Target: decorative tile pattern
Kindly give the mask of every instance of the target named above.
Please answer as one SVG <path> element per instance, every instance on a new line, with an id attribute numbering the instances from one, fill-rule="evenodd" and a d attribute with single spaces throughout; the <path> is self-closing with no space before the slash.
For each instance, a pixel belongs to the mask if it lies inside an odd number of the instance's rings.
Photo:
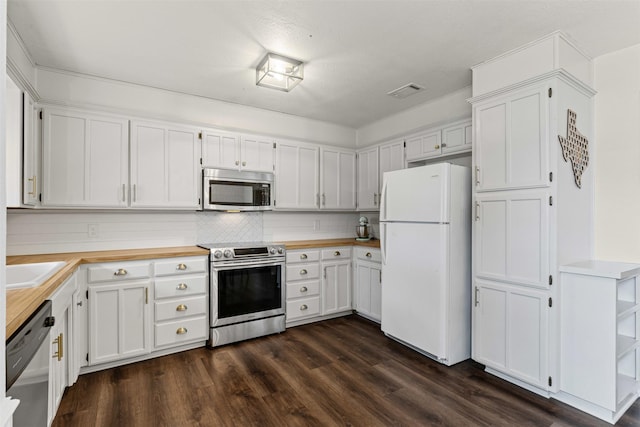
<path id="1" fill-rule="evenodd" d="M 237 213 L 215 212 L 196 212 L 197 239 L 198 243 L 213 243 L 244 242 L 263 241 L 263 214 L 259 212 L 243 212 Z"/>
<path id="2" fill-rule="evenodd" d="M 589 161 L 588 144 L 588 139 L 578 131 L 576 126 L 577 114 L 568 108 L 567 113 L 567 137 L 558 136 L 565 162 L 571 161 L 575 182 L 579 189 L 581 186 L 581 177 L 584 170 L 588 165 Z"/>

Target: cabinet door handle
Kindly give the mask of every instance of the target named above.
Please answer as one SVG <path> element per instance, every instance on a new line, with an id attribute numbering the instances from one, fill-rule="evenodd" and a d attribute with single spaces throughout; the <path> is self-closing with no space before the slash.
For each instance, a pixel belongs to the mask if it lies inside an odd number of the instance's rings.
<path id="1" fill-rule="evenodd" d="M 334 256 L 339 256 L 341 255 L 340 251 L 334 251 L 334 255 L 333 253 Z"/>
<path id="2" fill-rule="evenodd" d="M 127 200 L 125 199 L 126 195 L 125 184 L 122 184 L 122 202 L 124 202 Z"/>
<path id="3" fill-rule="evenodd" d="M 308 309 L 308 306 L 305 304 L 304 304 L 300 306 L 300 310 L 303 311 Z"/>
<path id="4" fill-rule="evenodd" d="M 437 150 L 440 149 L 440 145 L 435 145 L 434 148 L 435 149 Z"/>
<path id="5" fill-rule="evenodd" d="M 237 166 L 239 165 L 239 161 L 236 160 L 235 163 L 236 167 Z"/>
<path id="6" fill-rule="evenodd" d="M 116 276 L 123 276 L 128 274 L 127 270 L 121 268 L 114 272 L 115 277 Z"/>
<path id="7" fill-rule="evenodd" d="M 37 187 L 36 182 L 36 176 L 35 174 L 32 178 L 28 178 L 28 182 L 29 180 L 32 184 L 32 191 L 27 193 L 30 195 L 34 196 L 36 196 Z"/>
<path id="8" fill-rule="evenodd" d="M 246 166 L 246 161 L 243 161 L 242 164 L 243 167 Z"/>
<path id="9" fill-rule="evenodd" d="M 480 219 L 479 214 L 479 202 L 476 202 L 475 205 L 475 220 L 478 221 Z"/>
<path id="10" fill-rule="evenodd" d="M 326 196 L 324 192 L 322 195 L 322 206 L 326 206 Z"/>
<path id="11" fill-rule="evenodd" d="M 477 307 L 479 303 L 478 295 L 479 291 L 479 289 L 476 285 L 474 293 L 474 306 Z"/>
<path id="12" fill-rule="evenodd" d="M 308 258 L 307 254 L 304 253 L 300 255 L 300 259 L 306 259 Z"/>
<path id="13" fill-rule="evenodd" d="M 176 334 L 180 335 L 185 334 L 188 332 L 187 328 L 183 327 L 181 327 L 176 330 Z"/>
<path id="14" fill-rule="evenodd" d="M 443 148 L 447 147 L 446 146 L 446 143 L 442 143 L 441 146 Z"/>
<path id="15" fill-rule="evenodd" d="M 316 206 L 318 206 L 319 208 L 320 204 L 320 196 L 317 192 L 316 197 Z"/>
<path id="16" fill-rule="evenodd" d="M 479 179 L 479 174 L 480 170 L 479 167 L 476 167 L 475 170 L 475 185 L 478 186 L 480 182 Z"/>
<path id="17" fill-rule="evenodd" d="M 145 287 L 145 304 L 148 304 L 148 289 L 149 291 L 148 287 Z"/>
<path id="18" fill-rule="evenodd" d="M 301 269 L 300 271 L 300 275 L 306 275 L 308 273 L 306 269 Z"/>
<path id="19" fill-rule="evenodd" d="M 181 283 L 175 288 L 178 290 L 186 290 L 188 287 L 189 286 L 185 283 Z"/>
<path id="20" fill-rule="evenodd" d="M 323 278 L 326 279 L 327 275 L 327 269 L 328 268 L 324 267 L 323 272 Z"/>
<path id="21" fill-rule="evenodd" d="M 373 255 L 369 252 L 367 252 L 365 256 L 368 258 L 371 258 L 372 256 Z"/>
<path id="22" fill-rule="evenodd" d="M 381 274 L 381 269 L 379 272 L 379 279 L 380 285 L 382 281 Z"/>
<path id="23" fill-rule="evenodd" d="M 135 202 L 137 199 L 137 193 L 136 184 L 133 184 L 133 201 Z"/>
<path id="24" fill-rule="evenodd" d="M 302 286 L 300 289 L 300 292 L 307 292 L 308 290 L 306 286 Z"/>
<path id="25" fill-rule="evenodd" d="M 61 332 L 52 343 L 57 345 L 57 352 L 52 356 L 53 358 L 59 360 L 57 361 L 61 361 L 64 355 L 63 354 L 64 350 L 63 341 L 63 335 Z"/>
<path id="26" fill-rule="evenodd" d="M 181 263 L 177 265 L 176 269 L 179 270 L 186 270 L 187 268 L 186 264 L 182 263 Z"/>
<path id="27" fill-rule="evenodd" d="M 176 307 L 176 311 L 186 311 L 188 307 L 184 304 L 181 304 Z"/>
<path id="28" fill-rule="evenodd" d="M 373 193 L 375 194 L 372 196 L 374 196 L 373 200 L 374 206 L 377 206 L 377 193 Z"/>

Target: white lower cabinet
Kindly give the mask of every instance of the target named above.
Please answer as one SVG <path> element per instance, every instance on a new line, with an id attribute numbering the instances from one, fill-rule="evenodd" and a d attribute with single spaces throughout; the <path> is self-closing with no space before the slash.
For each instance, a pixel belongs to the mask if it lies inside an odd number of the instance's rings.
<path id="1" fill-rule="evenodd" d="M 477 280 L 474 287 L 473 359 L 493 369 L 542 389 L 549 389 L 548 362 L 548 329 L 550 302 L 549 293 L 522 287 Z"/>
<path id="2" fill-rule="evenodd" d="M 208 294 L 207 257 L 189 257 L 154 261 L 155 284 L 154 315 L 154 349 L 161 349 L 193 342 L 206 340 L 209 327 L 208 316 Z"/>
<path id="3" fill-rule="evenodd" d="M 636 400 L 640 394 L 640 264 L 633 264 L 603 261 L 585 261 L 561 267 L 561 367 L 560 392 L 553 397 L 611 423 L 615 423 Z"/>
<path id="4" fill-rule="evenodd" d="M 351 247 L 324 248 L 321 252 L 321 264 L 323 273 L 322 282 L 322 314 L 325 315 L 338 313 L 352 310 L 351 293 Z"/>
<path id="5" fill-rule="evenodd" d="M 137 261 L 133 262 L 118 262 L 88 266 L 89 346 L 88 356 L 89 366 L 146 354 L 151 351 L 151 343 L 149 331 L 150 321 L 150 300 L 152 300 L 151 265 L 150 261 Z"/>
<path id="6" fill-rule="evenodd" d="M 77 288 L 75 273 L 62 285 L 56 291 L 51 297 L 52 305 L 52 315 L 56 320 L 49 333 L 50 341 L 49 354 L 49 379 L 48 402 L 48 425 L 52 423 L 66 387 L 73 384 L 74 380 L 70 380 L 74 370 L 72 360 L 74 355 L 70 350 L 74 348 L 74 341 L 73 326 L 74 322 L 72 301 Z"/>
<path id="7" fill-rule="evenodd" d="M 319 249 L 292 250 L 286 252 L 286 322 L 289 323 L 319 316 L 321 312 L 320 299 L 320 253 Z"/>
<path id="8" fill-rule="evenodd" d="M 354 308 L 358 314 L 368 318 L 377 322 L 381 322 L 381 254 L 380 249 L 361 247 L 356 247 L 354 251 L 355 255 L 354 298 Z"/>

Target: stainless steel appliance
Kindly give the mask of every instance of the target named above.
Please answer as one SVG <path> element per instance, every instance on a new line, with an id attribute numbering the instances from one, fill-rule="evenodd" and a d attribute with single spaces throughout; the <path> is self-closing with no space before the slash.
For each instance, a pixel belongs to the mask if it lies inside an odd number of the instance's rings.
<path id="1" fill-rule="evenodd" d="M 213 347 L 270 334 L 285 331 L 285 245 L 260 242 L 258 243 L 239 243 L 205 244 L 199 245 L 210 250 L 210 336 L 208 344 Z"/>
<path id="2" fill-rule="evenodd" d="M 55 319 L 51 316 L 52 306 L 51 300 L 46 300 L 36 311 L 6 342 L 6 374 L 7 386 L 6 395 L 19 400 L 20 404 L 13 415 L 13 426 L 48 426 L 49 358 L 49 346 L 43 343 L 48 340 L 50 327 L 54 325 Z"/>
<path id="3" fill-rule="evenodd" d="M 361 241 L 367 241 L 371 239 L 368 218 L 364 216 L 362 216 L 359 220 L 359 224 L 356 228 L 356 232 L 357 236 L 356 240 Z"/>
<path id="4" fill-rule="evenodd" d="M 272 191 L 274 179 L 273 173 L 263 172 L 254 172 L 204 168 L 203 173 L 203 210 L 240 211 L 263 211 L 272 209 Z"/>

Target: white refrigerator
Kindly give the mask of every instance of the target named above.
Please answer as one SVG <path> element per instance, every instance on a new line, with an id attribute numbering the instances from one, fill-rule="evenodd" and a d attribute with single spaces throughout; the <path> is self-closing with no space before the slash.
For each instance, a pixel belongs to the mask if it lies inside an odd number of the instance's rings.
<path id="1" fill-rule="evenodd" d="M 471 178 L 469 168 L 445 163 L 423 166 L 384 173 L 380 215 L 380 230 L 382 261 L 382 300 L 381 329 L 388 336 L 448 366 L 470 358 L 471 304 Z"/>

